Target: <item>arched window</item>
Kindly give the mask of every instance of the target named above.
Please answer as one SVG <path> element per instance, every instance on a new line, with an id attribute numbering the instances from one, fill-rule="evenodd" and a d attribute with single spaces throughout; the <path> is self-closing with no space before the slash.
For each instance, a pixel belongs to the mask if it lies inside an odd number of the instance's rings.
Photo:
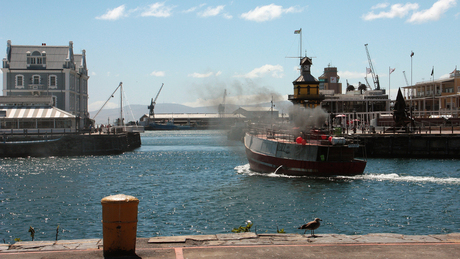
<path id="1" fill-rule="evenodd" d="M 41 54 L 39 51 L 33 51 L 32 53 L 29 51 L 26 52 L 27 58 L 27 64 L 28 66 L 41 65 L 45 66 L 46 62 L 46 53 L 44 50 Z"/>

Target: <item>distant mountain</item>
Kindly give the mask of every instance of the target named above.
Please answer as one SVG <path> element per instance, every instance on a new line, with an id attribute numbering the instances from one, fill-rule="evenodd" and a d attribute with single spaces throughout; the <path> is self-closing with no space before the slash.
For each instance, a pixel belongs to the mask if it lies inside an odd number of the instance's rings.
<path id="1" fill-rule="evenodd" d="M 157 103 L 155 107 L 155 113 L 157 114 L 164 113 L 162 114 L 181 113 L 217 113 L 218 111 L 217 106 L 197 107 L 191 107 L 179 104 L 167 103 Z M 144 105 L 137 105 L 124 106 L 123 110 L 125 122 L 132 121 L 137 121 L 145 114 L 149 114 L 148 104 Z M 111 125 L 115 119 L 120 117 L 120 108 L 115 108 L 111 109 L 102 109 L 95 119 L 96 124 L 106 124 L 109 122 Z M 226 104 L 226 113 L 231 113 L 241 107 L 270 107 L 272 103 L 262 103 L 264 104 L 252 105 L 244 105 Z M 275 103 L 275 109 L 287 113 L 289 108 L 293 104 L 287 101 Z M 93 118 L 98 111 L 90 111 L 90 117 Z"/>

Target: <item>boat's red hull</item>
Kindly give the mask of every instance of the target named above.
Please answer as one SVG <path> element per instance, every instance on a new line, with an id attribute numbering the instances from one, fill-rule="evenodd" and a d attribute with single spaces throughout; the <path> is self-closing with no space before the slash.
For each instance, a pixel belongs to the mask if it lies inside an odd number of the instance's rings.
<path id="1" fill-rule="evenodd" d="M 354 151 L 350 148 L 345 147 L 305 146 L 300 146 L 296 144 L 278 143 L 273 143 L 277 141 L 257 138 L 253 136 L 246 142 L 246 153 L 251 170 L 264 173 L 273 173 L 297 176 L 324 176 L 349 175 L 358 175 L 363 173 L 366 166 L 366 161 L 362 160 L 354 159 L 353 154 Z M 299 153 L 306 153 L 305 158 L 297 159 L 288 156 L 295 153 L 301 156 Z M 262 147 L 262 151 L 254 150 L 250 146 L 255 146 L 255 148 Z M 326 160 L 317 159 L 323 154 L 325 154 Z M 290 150 L 290 152 L 284 152 L 282 156 L 280 150 Z M 258 145 L 254 145 L 256 141 L 264 144 Z M 274 153 L 269 153 L 271 149 Z M 277 145 L 272 147 L 269 145 Z"/>
<path id="2" fill-rule="evenodd" d="M 248 149 L 245 149 L 251 170 L 258 172 L 268 173 L 272 173 L 276 171 L 276 173 L 280 174 L 296 176 L 325 176 L 348 175 L 358 175 L 363 173 L 366 166 L 366 162 L 361 160 L 357 160 L 342 162 L 338 161 L 334 162 L 306 161 L 300 161 L 277 158 L 255 153 Z"/>

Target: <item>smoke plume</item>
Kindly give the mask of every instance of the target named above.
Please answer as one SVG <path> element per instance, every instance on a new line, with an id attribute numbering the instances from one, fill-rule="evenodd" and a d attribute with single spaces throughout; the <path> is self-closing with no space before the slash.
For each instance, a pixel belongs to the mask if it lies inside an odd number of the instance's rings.
<path id="1" fill-rule="evenodd" d="M 289 116 L 291 120 L 295 125 L 301 129 L 306 129 L 314 127 L 317 128 L 321 128 L 325 123 L 328 117 L 328 113 L 326 112 L 319 106 L 313 109 L 309 108 L 305 108 L 299 105 L 294 105 L 296 106 L 292 106 L 289 112 Z"/>

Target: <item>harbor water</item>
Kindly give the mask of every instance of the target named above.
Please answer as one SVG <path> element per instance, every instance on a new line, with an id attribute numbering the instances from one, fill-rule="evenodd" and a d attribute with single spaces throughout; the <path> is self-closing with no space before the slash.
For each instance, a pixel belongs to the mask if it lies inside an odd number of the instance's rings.
<path id="1" fill-rule="evenodd" d="M 120 194 L 132 195 L 140 199 L 137 237 L 231 233 L 232 229 L 244 225 L 246 220 L 251 220 L 254 224 L 251 230 L 260 233 L 276 233 L 277 229 L 290 233 L 304 233 L 296 228 L 317 217 L 322 219 L 322 225 L 315 233 L 359 234 L 378 233 L 395 233 L 409 235 L 439 234 L 460 232 L 460 164 L 458 160 L 428 159 L 369 159 L 363 176 L 322 178 L 290 177 L 275 174 L 263 175 L 250 171 L 242 143 L 228 140 L 224 131 L 151 131 L 142 134 L 142 147 L 132 152 L 110 156 L 28 158 L 4 158 L 0 160 L 0 241 L 13 244 L 16 237 L 24 241 L 30 241 L 29 227 L 35 228 L 35 240 L 55 240 L 57 231 L 59 239 L 77 239 L 102 238 L 102 212 L 101 199 L 109 195 Z"/>

